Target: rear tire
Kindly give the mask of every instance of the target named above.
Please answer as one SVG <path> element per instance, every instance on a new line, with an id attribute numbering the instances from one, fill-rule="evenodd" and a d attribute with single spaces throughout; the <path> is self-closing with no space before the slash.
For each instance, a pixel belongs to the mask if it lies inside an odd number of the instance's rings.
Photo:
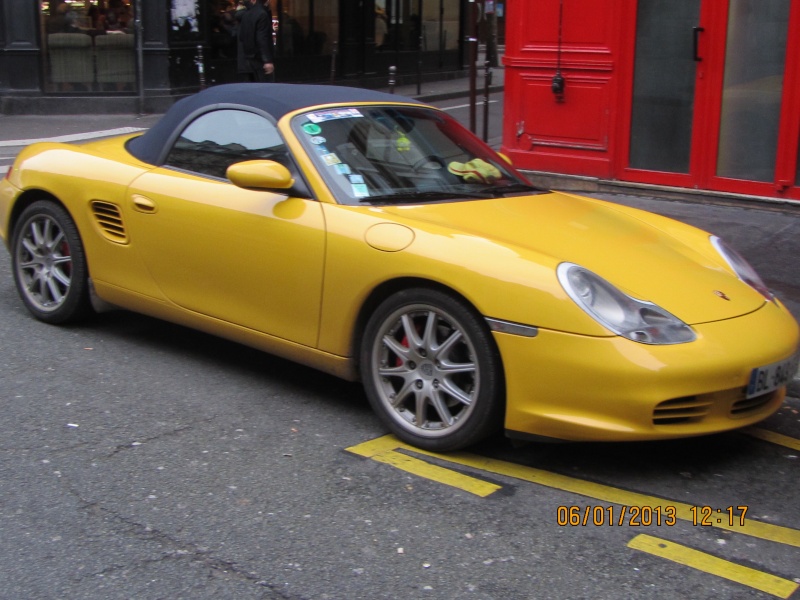
<path id="1" fill-rule="evenodd" d="M 367 323 L 361 347 L 360 368 L 365 391 L 374 410 L 397 437 L 407 443 L 431 451 L 451 451 L 472 445 L 501 428 L 505 401 L 501 359 L 486 323 L 468 303 L 452 295 L 432 289 L 419 288 L 401 291 L 388 298 L 377 308 Z"/>
<path id="2" fill-rule="evenodd" d="M 76 225 L 67 212 L 59 205 L 51 201 L 41 200 L 33 203 L 23 211 L 13 232 L 11 246 L 13 274 L 18 293 L 28 310 L 39 320 L 53 324 L 67 323 L 84 317 L 91 313 L 88 271 L 83 248 Z"/>

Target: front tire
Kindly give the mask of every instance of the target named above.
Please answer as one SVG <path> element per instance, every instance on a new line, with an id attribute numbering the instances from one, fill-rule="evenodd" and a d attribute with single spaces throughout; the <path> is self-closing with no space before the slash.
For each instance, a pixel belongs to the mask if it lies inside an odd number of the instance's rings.
<path id="1" fill-rule="evenodd" d="M 13 232 L 11 248 L 13 275 L 19 295 L 30 312 L 39 320 L 53 324 L 58 324 L 78 320 L 91 312 L 88 271 L 83 248 L 75 223 L 62 207 L 50 201 L 42 200 L 33 203 L 23 211 Z"/>
<path id="2" fill-rule="evenodd" d="M 464 301 L 452 295 L 432 289 L 419 288 L 401 291 L 388 298 L 377 308 L 367 323 L 362 341 L 360 363 L 362 380 L 369 400 L 374 410 L 397 437 L 410 444 L 431 451 L 451 451 L 474 444 L 501 427 L 505 399 L 501 360 L 485 321 Z"/>

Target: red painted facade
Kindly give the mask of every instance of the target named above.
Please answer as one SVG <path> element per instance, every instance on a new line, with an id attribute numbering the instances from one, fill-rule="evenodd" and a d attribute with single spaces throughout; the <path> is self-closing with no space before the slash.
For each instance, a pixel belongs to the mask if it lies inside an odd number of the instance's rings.
<path id="1" fill-rule="evenodd" d="M 509 0 L 507 4 L 503 149 L 520 169 L 795 200 L 800 200 L 800 0 L 687 0 L 679 5 L 669 0 Z M 564 80 L 563 94 L 553 90 L 554 78 L 560 73 Z"/>

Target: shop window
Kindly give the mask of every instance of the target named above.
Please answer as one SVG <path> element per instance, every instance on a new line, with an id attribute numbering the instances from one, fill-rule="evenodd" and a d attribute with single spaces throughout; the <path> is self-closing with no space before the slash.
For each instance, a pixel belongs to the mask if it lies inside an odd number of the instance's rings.
<path id="1" fill-rule="evenodd" d="M 277 6 L 277 11 L 274 16 L 278 19 L 277 44 L 281 56 L 288 57 L 302 55 L 328 55 L 332 53 L 334 42 L 338 40 L 339 24 L 339 13 L 337 3 L 317 0 L 273 0 L 273 7 Z"/>
<path id="2" fill-rule="evenodd" d="M 384 42 L 380 47 L 384 49 L 399 51 L 417 50 L 420 39 L 422 23 L 418 10 L 420 2 L 416 1 L 412 2 L 405 0 L 376 0 L 376 13 L 384 10 L 387 29 Z"/>
<path id="3" fill-rule="evenodd" d="M 96 3 L 61 0 L 52 0 L 42 6 L 41 18 L 42 22 L 46 91 L 60 93 L 135 92 L 135 38 L 132 6 L 122 0 L 101 0 Z"/>
<path id="4" fill-rule="evenodd" d="M 415 52 L 419 50 L 426 53 L 438 53 L 459 49 L 460 11 L 460 0 L 374 0 L 375 14 L 374 36 L 376 51 L 381 52 Z"/>
<path id="5" fill-rule="evenodd" d="M 169 34 L 170 42 L 196 42 L 202 39 L 200 31 L 200 9 L 198 0 L 170 0 L 170 29 Z"/>
<path id="6" fill-rule="evenodd" d="M 723 91 L 717 174 L 723 177 L 768 182 L 773 180 L 777 153 L 790 5 L 789 0 L 732 0 L 730 4 Z"/>
<path id="7" fill-rule="evenodd" d="M 459 0 L 375 0 L 376 19 L 375 24 L 375 39 L 376 47 L 383 50 L 402 51 L 415 51 L 419 48 L 425 52 L 435 52 L 458 49 L 459 43 L 459 32 L 460 4 Z"/>
<path id="8" fill-rule="evenodd" d="M 459 28 L 460 6 L 458 0 L 440 0 L 442 18 L 439 31 L 439 48 L 443 50 L 457 50 L 459 47 Z M 433 7 L 428 7 L 436 10 L 435 2 Z M 428 48 L 432 50 L 435 48 Z"/>
<path id="9" fill-rule="evenodd" d="M 338 40 L 339 34 L 339 10 L 338 3 L 334 2 L 317 1 L 311 0 L 312 6 L 314 6 L 314 17 L 310 20 L 313 24 L 313 33 L 314 43 L 311 44 L 312 53 L 330 55 L 332 52 L 333 44 Z"/>
<path id="10" fill-rule="evenodd" d="M 639 2 L 638 8 L 630 147 L 630 166 L 639 169 L 676 173 L 689 173 L 694 109 L 696 63 L 693 59 L 692 38 L 682 32 L 691 32 L 698 22 L 700 14 L 700 1 L 676 3 L 670 0 L 649 0 Z"/>
<path id="11" fill-rule="evenodd" d="M 208 59 L 226 59 L 237 60 L 237 37 L 238 24 L 241 17 L 240 11 L 245 11 L 244 5 L 233 1 L 225 0 L 218 0 L 211 3 L 211 9 L 208 20 L 209 36 L 208 34 L 209 50 Z"/>
<path id="12" fill-rule="evenodd" d="M 327 37 L 324 33 L 316 36 L 312 26 L 309 0 L 284 0 L 280 5 L 280 11 L 277 16 L 279 24 L 278 29 L 278 45 L 283 56 L 294 56 L 306 54 L 321 54 Z"/>
<path id="13" fill-rule="evenodd" d="M 339 3 L 328 0 L 269 0 L 273 21 L 277 81 L 301 80 L 310 81 L 321 80 L 329 75 L 334 45 L 339 39 Z M 237 30 L 244 6 L 239 0 L 207 0 L 209 9 L 205 19 L 208 43 L 207 63 L 212 85 L 242 80 L 237 72 Z M 171 0 L 176 2 L 185 0 Z"/>

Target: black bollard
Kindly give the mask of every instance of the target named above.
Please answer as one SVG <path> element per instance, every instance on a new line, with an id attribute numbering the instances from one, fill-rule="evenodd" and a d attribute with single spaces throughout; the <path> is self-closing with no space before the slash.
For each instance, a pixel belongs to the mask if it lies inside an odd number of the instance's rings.
<path id="1" fill-rule="evenodd" d="M 335 80 L 336 72 L 336 63 L 338 47 L 338 41 L 334 41 L 332 48 L 331 62 L 330 79 L 330 83 L 333 84 Z"/>
<path id="2" fill-rule="evenodd" d="M 485 69 L 484 101 L 483 106 L 483 141 L 488 142 L 488 131 L 489 109 L 489 99 L 492 76 L 492 71 L 490 67 L 490 61 L 486 60 L 484 65 Z"/>

